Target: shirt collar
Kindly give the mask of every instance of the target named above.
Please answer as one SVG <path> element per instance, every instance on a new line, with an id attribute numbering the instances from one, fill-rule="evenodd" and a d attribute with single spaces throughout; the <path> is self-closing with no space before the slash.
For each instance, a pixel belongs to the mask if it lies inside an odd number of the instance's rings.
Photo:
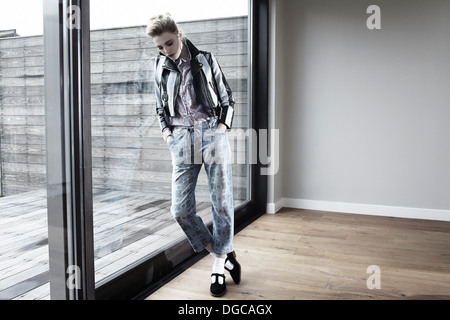
<path id="1" fill-rule="evenodd" d="M 189 49 L 187 46 L 188 52 L 188 57 L 186 58 L 180 58 L 177 64 L 178 65 L 180 65 L 187 62 L 191 61 L 192 57 Z"/>

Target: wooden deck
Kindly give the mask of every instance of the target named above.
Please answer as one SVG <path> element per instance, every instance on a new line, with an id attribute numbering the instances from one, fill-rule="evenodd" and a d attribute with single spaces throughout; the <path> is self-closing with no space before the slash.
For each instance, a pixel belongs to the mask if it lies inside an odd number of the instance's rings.
<path id="1" fill-rule="evenodd" d="M 170 210 L 170 199 L 152 197 L 147 194 L 137 193 L 125 194 L 121 191 L 102 191 L 94 194 L 94 225 L 95 269 L 96 283 L 140 259 L 157 253 L 163 248 L 184 236 L 182 231 L 173 219 Z M 45 190 L 39 190 L 18 195 L 0 198 L 0 300 L 12 299 L 23 300 L 50 300 L 48 243 L 47 230 L 47 203 Z M 210 220 L 210 205 L 206 202 L 199 202 L 198 206 L 199 214 L 205 222 Z"/>
<path id="2" fill-rule="evenodd" d="M 174 222 L 169 211 L 171 165 L 170 154 L 162 138 L 156 115 L 153 81 L 153 65 L 156 49 L 150 38 L 145 35 L 145 26 L 128 27 L 92 31 L 91 36 L 92 170 L 94 187 L 99 190 L 95 195 L 94 211 L 96 270 L 96 281 L 100 281 L 128 264 L 161 248 L 182 236 L 182 232 Z M 46 162 L 44 66 L 43 36 L 28 37 L 2 38 L 0 44 L 0 194 L 0 202 L 0 299 L 49 299 L 46 192 Z M 212 51 L 220 62 L 237 102 L 234 124 L 234 128 L 248 129 L 248 73 L 249 69 L 248 48 L 248 17 L 235 17 L 180 23 L 180 27 L 199 48 Z M 247 198 L 247 165 L 234 164 L 233 169 L 235 199 L 237 203 Z M 208 186 L 204 176 L 200 176 L 197 188 L 199 195 L 207 194 Z M 198 198 L 200 215 L 209 216 L 208 205 Z"/>
<path id="3" fill-rule="evenodd" d="M 94 210 L 96 281 L 100 281 L 129 264 L 157 251 L 184 235 L 174 221 L 169 210 L 171 166 L 170 153 L 162 138 L 156 115 L 153 81 L 153 63 L 157 51 L 151 39 L 145 34 L 145 26 L 126 27 L 91 31 L 92 176 L 96 190 L 95 197 Z M 0 228 L 0 299 L 49 299 L 49 285 L 46 195 L 46 145 L 45 130 L 44 49 L 42 36 L 1 38 L 0 46 L 0 197 Z M 234 123 L 235 129 L 248 127 L 248 17 L 233 17 L 229 18 L 182 22 L 179 26 L 199 48 L 212 51 L 220 62 L 237 102 Z M 235 202 L 245 201 L 247 194 L 247 165 L 234 164 L 233 169 Z M 209 211 L 207 201 L 198 198 L 199 213 L 208 221 Z M 208 194 L 207 182 L 203 174 L 199 179 L 197 189 L 199 196 Z"/>

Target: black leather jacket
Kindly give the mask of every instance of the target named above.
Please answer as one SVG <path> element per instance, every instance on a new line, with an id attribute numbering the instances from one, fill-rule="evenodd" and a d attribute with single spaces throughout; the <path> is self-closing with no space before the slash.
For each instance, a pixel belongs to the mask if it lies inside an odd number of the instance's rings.
<path id="1" fill-rule="evenodd" d="M 185 43 L 188 47 L 192 57 L 191 66 L 191 70 L 197 102 L 204 106 L 206 114 L 211 117 L 218 117 L 220 123 L 225 124 L 229 130 L 232 126 L 235 102 L 233 98 L 232 92 L 215 57 L 210 52 L 200 51 L 186 38 Z M 174 130 L 169 127 L 169 117 L 174 117 L 180 82 L 180 72 L 175 62 L 162 54 L 156 56 L 155 69 L 156 110 L 162 132 L 167 128 Z"/>

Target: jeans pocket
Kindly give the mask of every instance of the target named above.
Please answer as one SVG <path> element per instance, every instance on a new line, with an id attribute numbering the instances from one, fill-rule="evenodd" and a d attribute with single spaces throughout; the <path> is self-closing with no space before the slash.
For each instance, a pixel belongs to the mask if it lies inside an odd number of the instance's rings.
<path id="1" fill-rule="evenodd" d="M 171 152 L 173 152 L 175 147 L 178 143 L 180 139 L 179 137 L 174 137 L 174 141 L 171 143 L 170 143 L 168 147 Z"/>
<path id="2" fill-rule="evenodd" d="M 173 139 L 172 143 L 169 144 L 168 147 L 170 151 L 174 151 L 173 150 L 175 146 L 179 141 L 182 135 L 180 133 L 178 129 L 174 129 L 172 133 Z"/>

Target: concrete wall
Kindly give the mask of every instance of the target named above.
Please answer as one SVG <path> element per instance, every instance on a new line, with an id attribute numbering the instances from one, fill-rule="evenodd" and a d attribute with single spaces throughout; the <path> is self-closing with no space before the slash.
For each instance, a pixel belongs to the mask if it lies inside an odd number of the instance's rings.
<path id="1" fill-rule="evenodd" d="M 275 92 L 275 97 L 284 96 L 283 104 L 274 106 L 284 112 L 282 147 L 282 175 L 275 178 L 276 183 L 283 182 L 282 196 L 274 194 L 273 200 L 276 208 L 288 206 L 325 210 L 434 219 L 450 220 L 450 84 L 450 39 L 448 33 L 450 29 L 450 2 L 443 0 L 421 1 L 311 0 L 277 0 L 280 14 L 276 18 L 283 21 L 284 36 L 282 53 L 278 52 L 276 62 L 284 71 L 284 85 L 282 90 Z M 370 15 L 365 12 L 373 3 L 381 8 L 381 30 L 369 30 L 365 24 Z"/>
<path id="2" fill-rule="evenodd" d="M 170 196 L 172 167 L 168 148 L 162 138 L 156 115 L 153 81 L 154 58 L 157 51 L 152 41 L 145 33 L 145 26 L 127 27 L 92 31 L 91 36 L 91 77 L 93 181 L 95 190 L 129 190 L 160 195 L 164 197 Z M 46 157 L 43 36 L 29 37 L 7 37 L 0 39 L 0 195 L 9 196 L 46 187 Z M 179 26 L 198 48 L 213 52 L 221 65 L 237 101 L 233 128 L 247 128 L 248 118 L 247 84 L 248 78 L 248 17 L 229 18 L 182 22 Z M 235 201 L 244 201 L 247 197 L 247 166 L 236 162 L 234 166 Z M 206 175 L 202 172 L 197 190 L 201 193 L 208 194 Z"/>

